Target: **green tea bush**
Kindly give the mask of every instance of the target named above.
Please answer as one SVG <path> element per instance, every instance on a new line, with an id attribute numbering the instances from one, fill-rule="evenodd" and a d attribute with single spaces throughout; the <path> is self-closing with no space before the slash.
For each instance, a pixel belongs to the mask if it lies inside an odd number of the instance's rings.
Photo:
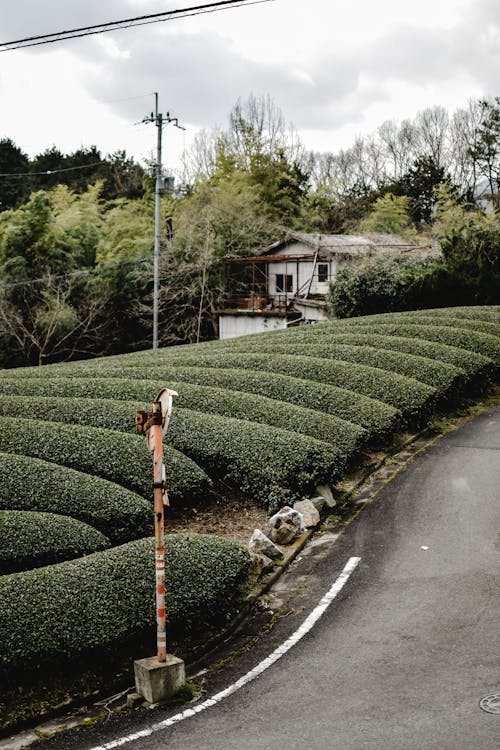
<path id="1" fill-rule="evenodd" d="M 366 435 L 366 431 L 350 422 L 321 412 L 242 392 L 237 392 L 197 385 L 175 383 L 171 386 L 180 393 L 176 401 L 176 412 L 179 406 L 199 411 L 252 421 L 307 435 L 336 445 L 344 451 L 350 453 L 358 449 Z M 127 432 L 136 427 L 131 422 L 130 415 L 147 407 L 144 402 L 114 401 L 105 399 L 81 398 L 76 409 L 74 398 L 37 396 L 0 396 L 0 415 L 13 416 L 25 409 L 36 419 L 101 427 Z"/>
<path id="2" fill-rule="evenodd" d="M 86 655 L 104 654 L 111 649 L 116 650 L 132 638 L 150 629 L 155 624 L 154 583 L 154 547 L 152 539 L 142 539 L 76 560 L 0 577 L 0 670 L 11 670 L 24 667 L 51 666 Z M 166 537 L 167 620 L 169 628 L 181 638 L 218 627 L 234 614 L 241 600 L 241 587 L 246 580 L 249 568 L 249 553 L 237 544 L 215 537 L 179 534 Z"/>
<path id="3" fill-rule="evenodd" d="M 246 494 L 254 497 L 265 503 L 274 511 L 277 506 L 291 502 L 313 491 L 317 485 L 324 482 L 335 483 L 341 477 L 350 456 L 331 445 L 309 437 L 265 425 L 183 409 L 173 412 L 170 430 L 173 443 L 204 467 L 211 476 L 217 476 L 234 485 Z"/>
<path id="4" fill-rule="evenodd" d="M 400 410 L 407 423 L 431 407 L 436 398 L 436 390 L 418 381 L 376 368 L 334 360 L 326 360 L 313 357 L 272 354 L 233 354 L 225 353 L 200 356 L 186 355 L 183 359 L 183 364 L 216 369 L 223 367 L 230 367 L 264 372 L 267 378 L 267 373 L 284 374 L 302 379 L 324 383 L 352 391 L 354 400 L 357 393 L 386 403 Z M 158 375 L 161 368 L 151 367 L 151 374 Z M 129 373 L 125 367 L 124 374 Z"/>
<path id="5" fill-rule="evenodd" d="M 417 323 L 399 322 L 390 322 L 366 321 L 361 318 L 336 323 L 338 332 L 359 332 L 389 336 L 393 335 L 405 337 L 413 337 L 424 341 L 432 341 L 450 345 L 482 355 L 492 360 L 498 367 L 500 363 L 500 341 L 498 337 L 489 334 L 479 333 L 466 329 L 442 325 L 421 325 Z"/>
<path id="6" fill-rule="evenodd" d="M 309 339 L 317 345 L 321 343 L 327 346 L 330 341 L 336 344 L 345 344 L 360 347 L 370 347 L 378 349 L 390 350 L 420 356 L 423 350 L 422 341 L 416 338 L 407 338 L 400 336 L 387 336 L 356 331 L 345 333 L 335 333 L 339 329 L 331 328 L 320 331 L 325 326 L 315 326 Z M 465 375 L 466 380 L 476 377 L 491 378 L 495 368 L 492 360 L 482 355 L 452 346 L 429 341 L 425 341 L 425 359 L 430 359 L 438 365 L 442 362 L 452 365 Z"/>
<path id="7" fill-rule="evenodd" d="M 100 428 L 60 424 L 56 427 L 50 422 L 29 420 L 24 418 L 0 417 L 0 451 L 31 456 L 49 461 L 110 480 L 147 498 L 152 498 L 152 462 L 143 437 L 120 433 Z M 166 454 L 167 479 L 172 499 L 177 503 L 190 502 L 204 496 L 209 489 L 210 481 L 204 472 L 191 460 L 169 447 Z"/>
<path id="8" fill-rule="evenodd" d="M 10 509 L 47 512 L 72 517 L 99 530 L 115 545 L 151 534 L 153 530 L 152 504 L 138 495 L 112 482 L 62 466 L 29 456 L 0 453 L 0 509 Z"/>
<path id="9" fill-rule="evenodd" d="M 126 370 L 127 379 L 118 376 L 124 372 L 113 369 L 108 370 L 99 377 L 83 378 L 79 370 L 73 378 L 0 378 L 0 394 L 8 394 L 71 397 L 81 399 L 92 397 L 110 399 L 114 393 L 117 399 L 145 399 L 150 398 L 151 391 L 156 392 L 167 384 L 178 391 L 179 397 L 175 399 L 174 404 L 192 403 L 196 410 L 199 397 L 195 385 L 207 386 L 216 385 L 231 397 L 233 391 L 244 392 L 316 411 L 353 424 L 355 429 L 362 429 L 370 442 L 378 442 L 394 430 L 399 418 L 399 412 L 390 406 L 347 390 L 319 383 L 268 372 L 264 378 L 260 372 L 192 367 L 163 367 L 155 370 L 158 380 L 143 380 L 146 369 L 135 366 Z M 343 431 L 344 438 L 350 445 L 351 427 Z M 129 421 L 124 411 L 118 419 Z"/>
<path id="10" fill-rule="evenodd" d="M 500 326 L 495 322 L 473 319 L 461 316 L 455 316 L 450 313 L 446 315 L 441 314 L 436 310 L 420 310 L 416 311 L 409 311 L 397 314 L 397 321 L 403 323 L 413 323 L 426 326 L 448 326 L 470 330 L 471 332 L 480 333 L 496 336 L 500 335 Z M 380 322 L 393 322 L 395 316 L 390 314 L 382 314 L 375 316 L 368 316 Z"/>
<path id="11" fill-rule="evenodd" d="M 442 394 L 459 389 L 462 383 L 464 373 L 454 366 L 433 360 L 426 357 L 402 353 L 366 345 L 360 346 L 346 342 L 340 342 L 334 337 L 329 338 L 323 337 L 320 343 L 307 333 L 303 336 L 293 337 L 282 337 L 274 341 L 269 339 L 261 344 L 255 342 L 249 347 L 245 347 L 242 341 L 241 349 L 248 352 L 257 351 L 261 353 L 269 352 L 302 355 L 306 350 L 309 357 L 340 360 L 375 367 L 412 378 L 434 387 Z"/>
<path id="12" fill-rule="evenodd" d="M 474 320 L 482 320 L 493 323 L 500 324 L 500 306 L 463 306 L 465 307 L 443 308 L 439 308 L 422 311 L 426 313 L 431 313 L 436 316 L 450 316 L 457 318 L 464 318 Z"/>
<path id="13" fill-rule="evenodd" d="M 0 575 L 38 567 L 86 555 L 110 547 L 110 542 L 103 534 L 88 525 L 74 519 L 50 513 L 37 513 L 13 510 L 0 511 L 0 537 L 2 541 L 0 548 Z"/>

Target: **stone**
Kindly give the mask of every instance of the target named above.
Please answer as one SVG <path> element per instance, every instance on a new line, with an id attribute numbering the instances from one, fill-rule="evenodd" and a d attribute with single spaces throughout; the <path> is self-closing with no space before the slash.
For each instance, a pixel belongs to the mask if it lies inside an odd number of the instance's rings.
<path id="1" fill-rule="evenodd" d="M 316 487 L 315 491 L 316 495 L 320 495 L 324 497 L 326 505 L 330 508 L 335 507 L 337 503 L 333 495 L 332 489 L 329 485 L 325 484 L 321 484 Z"/>
<path id="2" fill-rule="evenodd" d="M 144 699 L 143 696 L 136 692 L 132 692 L 127 695 L 126 700 L 126 706 L 131 709 L 136 707 L 143 703 Z"/>
<path id="3" fill-rule="evenodd" d="M 318 512 L 321 513 L 326 501 L 324 496 L 320 495 L 317 495 L 317 496 L 310 498 L 311 503 L 312 503 Z"/>
<path id="4" fill-rule="evenodd" d="M 261 573 L 266 572 L 274 568 L 274 564 L 271 559 L 261 552 L 253 552 L 252 556 L 250 568 L 250 574 L 258 577 Z"/>
<path id="5" fill-rule="evenodd" d="M 269 538 L 275 543 L 279 545 L 286 545 L 291 543 L 297 535 L 297 529 L 294 524 L 278 519 L 275 525 L 269 529 Z"/>
<path id="6" fill-rule="evenodd" d="M 294 505 L 294 509 L 298 511 L 302 514 L 306 528 L 310 528 L 315 526 L 319 524 L 320 520 L 320 516 L 318 511 L 310 499 L 306 499 L 301 501 L 297 501 Z"/>
<path id="7" fill-rule="evenodd" d="M 166 700 L 174 695 L 185 686 L 185 668 L 184 661 L 168 653 L 165 662 L 159 662 L 156 656 L 134 661 L 134 667 L 136 692 L 152 704 L 159 703 Z"/>
<path id="8" fill-rule="evenodd" d="M 304 520 L 301 514 L 296 510 L 288 506 L 284 506 L 275 514 L 269 519 L 268 526 L 268 533 L 271 540 L 277 544 L 285 545 L 291 543 L 296 536 L 305 530 Z"/>
<path id="9" fill-rule="evenodd" d="M 259 529 L 255 529 L 249 543 L 249 548 L 251 552 L 258 552 L 262 553 L 269 558 L 273 560 L 283 557 L 282 551 Z"/>

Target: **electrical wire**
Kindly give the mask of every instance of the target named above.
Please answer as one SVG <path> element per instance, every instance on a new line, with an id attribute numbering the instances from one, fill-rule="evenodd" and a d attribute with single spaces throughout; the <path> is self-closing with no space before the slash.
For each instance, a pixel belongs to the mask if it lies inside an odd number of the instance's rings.
<path id="1" fill-rule="evenodd" d="M 32 286 L 41 283 L 45 283 L 54 279 L 63 279 L 70 278 L 81 275 L 86 275 L 94 273 L 96 269 L 92 268 L 93 269 L 83 269 L 64 274 L 53 274 L 42 277 L 20 281 L 0 283 L 0 289 L 8 289 L 26 286 Z M 118 260 L 118 265 L 135 265 L 148 262 L 152 259 L 146 257 L 133 258 L 129 259 L 124 258 Z"/>
<path id="2" fill-rule="evenodd" d="M 188 17 L 210 13 L 233 8 L 274 2 L 277 0 L 221 0 L 215 2 L 168 11 L 161 13 L 145 15 L 102 24 L 66 30 L 14 40 L 7 42 L 0 43 L 0 53 L 24 48 L 49 44 L 70 39 L 100 34 L 108 31 L 124 29 Z"/>
<path id="3" fill-rule="evenodd" d="M 38 176 L 50 175 L 65 172 L 77 170 L 94 167 L 95 166 L 103 165 L 105 164 L 104 160 L 99 162 L 96 162 L 78 166 L 35 172 L 6 173 L 0 173 L 0 177 L 15 177 Z"/>

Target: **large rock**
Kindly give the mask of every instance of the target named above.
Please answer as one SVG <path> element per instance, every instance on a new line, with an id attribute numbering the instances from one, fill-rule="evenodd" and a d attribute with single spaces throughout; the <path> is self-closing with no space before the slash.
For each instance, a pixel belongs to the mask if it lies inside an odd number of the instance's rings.
<path id="1" fill-rule="evenodd" d="M 303 533 L 305 529 L 304 519 L 298 511 L 288 506 L 285 506 L 269 519 L 268 526 L 269 537 L 278 544 L 288 544 L 299 534 Z"/>
<path id="2" fill-rule="evenodd" d="M 250 569 L 250 573 L 258 577 L 263 572 L 269 571 L 274 567 L 274 563 L 271 559 L 261 552 L 253 552 L 252 555 Z"/>
<path id="3" fill-rule="evenodd" d="M 278 559 L 284 556 L 282 552 L 260 529 L 255 529 L 249 543 L 249 548 L 252 553 L 262 553 L 267 557 L 271 559 Z"/>
<path id="4" fill-rule="evenodd" d="M 324 497 L 326 504 L 329 508 L 333 508 L 337 504 L 330 486 L 326 484 L 322 484 L 317 486 L 315 490 L 316 495 L 320 495 Z"/>
<path id="5" fill-rule="evenodd" d="M 320 514 L 326 502 L 325 497 L 321 495 L 317 495 L 317 496 L 310 498 L 310 500 L 313 505 Z"/>
<path id="6" fill-rule="evenodd" d="M 297 501 L 294 505 L 294 510 L 298 511 L 303 517 L 305 526 L 309 528 L 313 527 L 319 524 L 320 520 L 320 516 L 318 511 L 310 499 L 306 499 L 301 501 Z"/>

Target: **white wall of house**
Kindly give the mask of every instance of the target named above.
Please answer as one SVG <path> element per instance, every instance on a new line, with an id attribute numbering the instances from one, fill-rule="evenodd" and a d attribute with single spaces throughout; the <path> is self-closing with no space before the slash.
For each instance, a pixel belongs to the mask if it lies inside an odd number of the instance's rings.
<path id="1" fill-rule="evenodd" d="M 257 333 L 286 328 L 286 317 L 260 315 L 241 315 L 221 314 L 219 317 L 219 339 L 227 339 Z"/>
<path id="2" fill-rule="evenodd" d="M 309 293 L 324 295 L 328 292 L 328 283 L 335 280 L 338 263 L 336 259 L 322 260 L 318 259 L 316 266 L 313 259 L 294 259 L 294 255 L 310 252 L 310 248 L 295 245 L 279 253 L 290 256 L 290 261 L 284 262 L 268 263 L 268 295 L 274 297 L 282 297 L 286 293 L 278 289 L 278 281 L 282 281 L 285 290 L 285 276 L 291 277 L 291 291 L 287 291 L 288 297 L 297 294 L 303 294 L 307 291 L 309 283 L 312 277 Z"/>

